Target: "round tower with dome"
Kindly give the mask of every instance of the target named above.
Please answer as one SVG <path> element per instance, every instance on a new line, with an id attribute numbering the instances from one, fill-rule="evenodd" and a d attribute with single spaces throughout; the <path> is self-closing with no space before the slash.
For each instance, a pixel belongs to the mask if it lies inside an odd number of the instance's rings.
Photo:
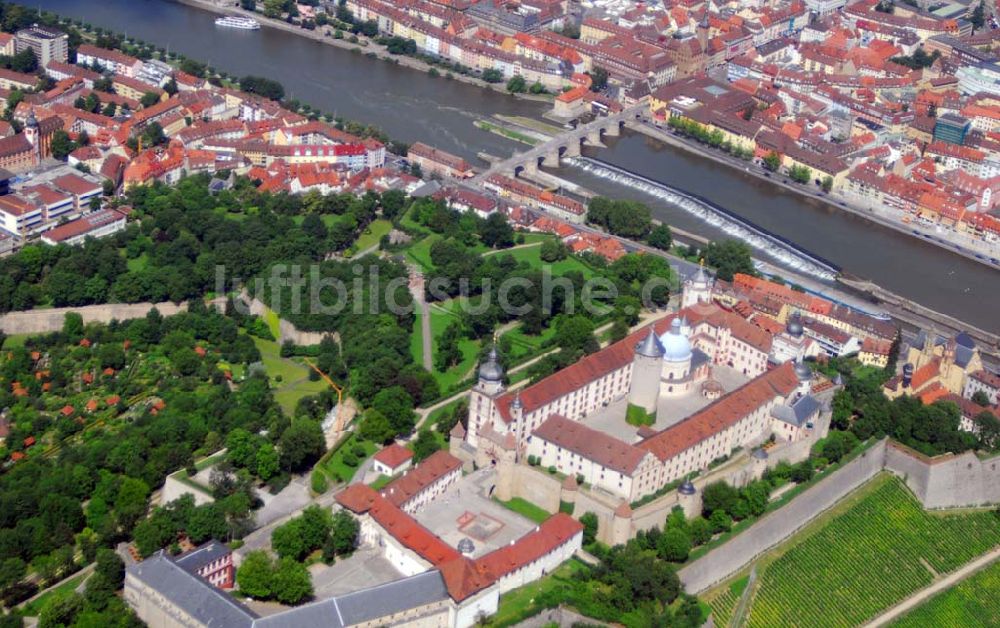
<path id="1" fill-rule="evenodd" d="M 660 396 L 678 396 L 684 394 L 690 389 L 692 370 L 692 361 L 693 353 L 690 341 L 683 331 L 681 319 L 677 316 L 671 323 L 670 329 L 658 339 L 663 349 L 661 361 Z"/>
<path id="2" fill-rule="evenodd" d="M 684 281 L 681 298 L 681 309 L 703 302 L 707 303 L 711 302 L 714 288 L 714 279 L 710 273 L 706 270 L 703 260 L 697 271 L 691 276 Z"/>

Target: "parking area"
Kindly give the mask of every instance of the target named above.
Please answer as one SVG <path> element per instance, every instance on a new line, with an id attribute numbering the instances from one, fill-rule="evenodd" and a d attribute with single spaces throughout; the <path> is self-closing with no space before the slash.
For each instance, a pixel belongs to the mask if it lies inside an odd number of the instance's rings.
<path id="1" fill-rule="evenodd" d="M 430 503 L 416 514 L 416 519 L 450 545 L 457 548 L 463 540 L 471 541 L 473 549 L 468 555 L 477 557 L 508 544 L 535 528 L 534 523 L 490 499 L 490 492 L 495 483 L 495 471 L 489 467 L 465 476 L 453 485 L 439 498 Z"/>

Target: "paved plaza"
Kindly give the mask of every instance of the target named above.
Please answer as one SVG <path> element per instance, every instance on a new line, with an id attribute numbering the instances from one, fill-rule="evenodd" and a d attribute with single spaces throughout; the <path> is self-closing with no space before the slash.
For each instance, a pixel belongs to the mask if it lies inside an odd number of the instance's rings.
<path id="1" fill-rule="evenodd" d="M 523 536 L 535 527 L 535 523 L 508 509 L 490 498 L 489 493 L 495 482 L 496 472 L 491 468 L 485 468 L 465 476 L 453 485 L 441 496 L 420 510 L 416 515 L 417 520 L 453 547 L 458 547 L 460 540 L 469 539 L 474 547 L 470 557 L 478 557 L 505 545 Z"/>
<path id="2" fill-rule="evenodd" d="M 324 599 L 398 580 L 404 577 L 393 565 L 382 557 L 379 548 L 363 547 L 347 558 L 339 559 L 332 565 L 317 563 L 309 567 L 312 579 L 316 599 Z"/>
<path id="3" fill-rule="evenodd" d="M 625 419 L 629 399 L 625 396 L 596 411 L 582 420 L 585 425 L 613 436 L 626 443 L 634 443 L 640 440 L 637 434 L 638 428 L 627 423 Z M 676 397 L 660 397 L 658 401 L 656 423 L 651 427 L 658 432 L 672 426 L 695 413 L 712 402 L 703 395 L 700 382 L 687 394 Z M 720 384 L 725 394 L 737 389 L 749 381 L 747 377 L 733 368 L 723 365 L 714 365 L 711 378 Z"/>

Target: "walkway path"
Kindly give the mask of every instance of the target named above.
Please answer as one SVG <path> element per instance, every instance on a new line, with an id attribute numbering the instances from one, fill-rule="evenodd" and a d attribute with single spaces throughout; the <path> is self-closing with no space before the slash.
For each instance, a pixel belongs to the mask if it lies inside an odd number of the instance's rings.
<path id="1" fill-rule="evenodd" d="M 921 604 L 935 595 L 957 584 L 985 568 L 1000 559 L 1000 546 L 990 552 L 976 559 L 950 574 L 919 591 L 865 624 L 865 628 L 874 628 L 888 624 Z"/>
<path id="2" fill-rule="evenodd" d="M 422 272 L 416 266 L 411 266 L 409 272 L 409 289 L 414 300 L 420 308 L 421 318 L 422 362 L 423 367 L 429 372 L 433 371 L 432 338 L 430 310 L 425 298 L 424 280 Z"/>

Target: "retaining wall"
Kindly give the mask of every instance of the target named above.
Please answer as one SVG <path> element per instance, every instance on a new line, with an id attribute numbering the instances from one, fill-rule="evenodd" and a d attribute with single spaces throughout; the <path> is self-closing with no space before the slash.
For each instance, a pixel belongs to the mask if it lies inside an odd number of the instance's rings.
<path id="1" fill-rule="evenodd" d="M 1000 503 L 1000 456 L 982 460 L 972 452 L 965 452 L 959 455 L 947 454 L 930 458 L 897 443 L 889 442 L 886 447 L 885 458 L 885 468 L 896 475 L 901 477 L 927 509 L 983 506 Z"/>
<path id="2" fill-rule="evenodd" d="M 163 316 L 169 316 L 187 310 L 187 303 L 176 304 L 170 301 L 159 303 L 107 304 L 10 312 L 0 316 L 0 330 L 7 334 L 37 334 L 54 332 L 62 329 L 66 313 L 74 312 L 79 313 L 85 323 L 109 323 L 112 319 L 125 320 L 145 317 L 149 310 L 155 307 Z"/>

